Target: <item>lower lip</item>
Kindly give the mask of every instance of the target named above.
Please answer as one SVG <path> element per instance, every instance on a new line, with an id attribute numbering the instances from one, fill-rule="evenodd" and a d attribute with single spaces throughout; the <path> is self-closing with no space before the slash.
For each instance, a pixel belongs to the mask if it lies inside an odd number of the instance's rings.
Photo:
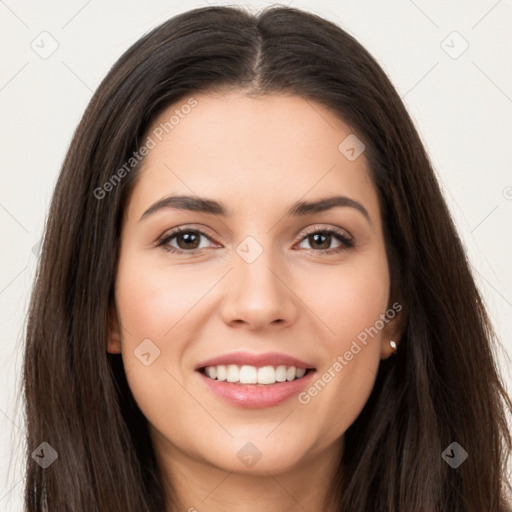
<path id="1" fill-rule="evenodd" d="M 211 391 L 216 395 L 230 403 L 236 406 L 244 408 L 263 408 L 275 406 L 287 400 L 298 393 L 306 387 L 316 371 L 310 370 L 304 377 L 291 381 L 267 385 L 249 384 L 249 385 L 230 383 L 226 381 L 220 381 L 212 379 L 200 372 L 198 372 L 200 376 Z"/>

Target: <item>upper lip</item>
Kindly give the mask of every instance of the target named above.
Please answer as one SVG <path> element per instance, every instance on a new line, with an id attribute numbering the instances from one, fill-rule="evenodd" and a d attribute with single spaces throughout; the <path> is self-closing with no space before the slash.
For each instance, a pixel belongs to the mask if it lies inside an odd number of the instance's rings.
<path id="1" fill-rule="evenodd" d="M 258 354 L 240 351 L 222 355 L 203 361 L 196 365 L 194 369 L 198 370 L 209 366 L 226 365 L 232 364 L 237 365 L 248 365 L 257 367 L 268 366 L 276 366 L 283 365 L 288 367 L 293 366 L 297 368 L 314 369 L 314 365 L 303 361 L 288 355 L 275 352 L 269 352 Z"/>

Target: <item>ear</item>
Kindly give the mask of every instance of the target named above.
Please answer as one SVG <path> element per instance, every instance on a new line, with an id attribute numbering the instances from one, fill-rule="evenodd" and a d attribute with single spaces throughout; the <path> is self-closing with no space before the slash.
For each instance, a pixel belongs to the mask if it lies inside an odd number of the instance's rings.
<path id="1" fill-rule="evenodd" d="M 114 304 L 109 308 L 108 323 L 108 333 L 107 352 L 114 354 L 121 354 L 121 339 L 120 328 L 117 314 Z"/>
<path id="2" fill-rule="evenodd" d="M 385 316 L 386 319 L 384 328 L 382 329 L 381 342 L 381 358 L 386 359 L 392 355 L 395 351 L 390 344 L 391 339 L 396 343 L 398 349 L 403 334 L 406 326 L 406 312 L 404 307 L 400 301 L 394 301 L 387 310 Z"/>

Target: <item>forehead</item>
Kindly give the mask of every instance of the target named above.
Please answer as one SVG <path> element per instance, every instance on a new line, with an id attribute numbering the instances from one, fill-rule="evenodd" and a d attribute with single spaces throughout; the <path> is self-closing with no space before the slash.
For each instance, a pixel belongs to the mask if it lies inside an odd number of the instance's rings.
<path id="1" fill-rule="evenodd" d="M 377 198 L 364 153 L 354 159 L 353 153 L 346 154 L 347 143 L 361 151 L 352 129 L 330 110 L 320 104 L 296 95 L 273 94 L 255 97 L 234 91 L 198 94 L 184 98 L 165 109 L 152 124 L 144 140 L 151 140 L 151 148 L 143 160 L 129 209 L 139 212 L 145 205 L 167 194 L 183 194 L 226 198 L 235 211 L 239 206 L 247 212 L 293 202 L 300 198 L 311 199 L 337 192 L 366 201 L 367 208 L 376 214 Z"/>

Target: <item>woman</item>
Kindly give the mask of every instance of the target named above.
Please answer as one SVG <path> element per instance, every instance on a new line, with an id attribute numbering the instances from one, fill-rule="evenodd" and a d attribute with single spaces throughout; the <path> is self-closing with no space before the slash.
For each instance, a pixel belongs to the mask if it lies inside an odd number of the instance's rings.
<path id="1" fill-rule="evenodd" d="M 26 484 L 26 510 L 74 511 L 281 510 L 376 511 L 505 511 L 505 468 L 511 445 L 505 413 L 512 408 L 492 356 L 493 333 L 462 248 L 422 143 L 397 93 L 378 64 L 352 37 L 330 22 L 298 9 L 275 7 L 254 16 L 236 8 L 208 7 L 178 15 L 143 37 L 120 58 L 96 92 L 76 132 L 55 188 L 29 317 L 24 371 L 29 460 Z"/>

